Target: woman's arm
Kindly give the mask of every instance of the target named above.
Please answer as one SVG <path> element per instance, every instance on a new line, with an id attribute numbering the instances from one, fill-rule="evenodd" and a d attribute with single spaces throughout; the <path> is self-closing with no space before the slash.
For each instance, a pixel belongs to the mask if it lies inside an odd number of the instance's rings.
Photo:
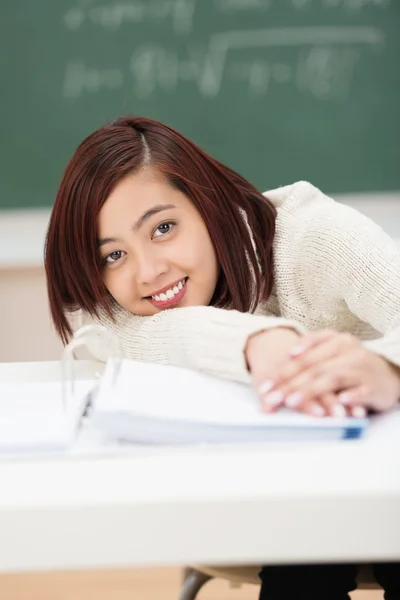
<path id="1" fill-rule="evenodd" d="M 162 311 L 153 317 L 139 317 L 119 308 L 114 309 L 114 321 L 103 312 L 97 321 L 86 315 L 81 315 L 74 319 L 73 329 L 91 323 L 98 323 L 106 326 L 106 331 L 89 340 L 89 350 L 95 358 L 106 361 L 109 356 L 118 354 L 120 349 L 123 357 L 140 361 L 172 365 L 200 370 L 218 376 L 248 383 L 251 379 L 244 353 L 249 337 L 259 332 L 273 328 L 280 327 L 292 329 L 300 334 L 305 333 L 305 328 L 293 321 L 272 316 L 255 315 L 232 310 L 225 310 L 212 307 L 189 307 Z"/>
<path id="2" fill-rule="evenodd" d="M 345 307 L 362 322 L 370 324 L 381 336 L 374 340 L 361 342 L 357 339 L 353 320 L 352 326 L 353 336 L 336 331 L 334 318 L 330 326 L 333 331 L 308 333 L 301 339 L 294 360 L 289 361 L 275 378 L 274 387 L 286 398 L 289 405 L 308 412 L 311 399 L 326 393 L 347 389 L 338 399 L 355 407 L 360 404 L 378 410 L 386 409 L 399 399 L 400 373 L 400 246 L 387 235 L 374 222 L 348 207 L 334 202 L 308 183 L 302 186 L 308 186 L 296 207 L 290 206 L 286 220 L 297 218 L 304 227 L 293 227 L 292 244 L 295 237 L 298 270 L 309 303 L 322 312 L 327 308 L 326 298 L 329 298 L 329 311 L 336 302 L 338 314 L 345 318 Z M 342 332 L 344 323 L 341 319 Z"/>
<path id="3" fill-rule="evenodd" d="M 362 321 L 369 324 L 382 335 L 377 339 L 364 342 L 364 346 L 383 357 L 395 365 L 400 366 L 400 245 L 391 238 L 374 222 L 352 208 L 330 201 L 329 208 L 317 213 L 312 228 L 314 235 L 309 235 L 307 242 L 309 256 L 313 241 L 315 245 L 312 254 L 315 259 L 314 263 L 309 265 L 315 284 L 319 283 L 340 301 L 343 299 L 350 311 Z"/>

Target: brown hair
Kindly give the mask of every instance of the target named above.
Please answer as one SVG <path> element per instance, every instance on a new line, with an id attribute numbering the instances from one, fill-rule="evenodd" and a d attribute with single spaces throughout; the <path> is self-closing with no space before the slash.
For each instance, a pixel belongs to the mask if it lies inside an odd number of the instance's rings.
<path id="1" fill-rule="evenodd" d="M 272 246 L 275 229 L 276 209 L 256 188 L 237 173 L 209 156 L 186 137 L 164 124 L 144 117 L 124 117 L 95 131 L 82 142 L 67 165 L 53 207 L 46 239 L 45 264 L 49 302 L 54 326 L 65 343 L 73 333 L 67 318 L 68 313 L 80 309 L 94 316 L 99 316 L 99 307 L 111 312 L 112 299 L 104 286 L 97 246 L 97 221 L 100 210 L 116 184 L 129 174 L 149 164 L 164 176 L 170 185 L 184 193 L 195 205 L 206 225 L 219 262 L 220 274 L 211 305 L 245 311 L 254 310 L 258 303 L 269 296 L 272 286 Z"/>

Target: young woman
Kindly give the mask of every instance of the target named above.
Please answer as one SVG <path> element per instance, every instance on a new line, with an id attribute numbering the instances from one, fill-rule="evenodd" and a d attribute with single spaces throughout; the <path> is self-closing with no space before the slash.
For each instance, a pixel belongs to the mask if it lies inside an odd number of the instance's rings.
<path id="1" fill-rule="evenodd" d="M 127 117 L 99 129 L 82 142 L 67 166 L 55 201 L 47 237 L 45 263 L 51 312 L 56 329 L 65 343 L 77 326 L 94 320 L 107 328 L 90 350 L 101 360 L 122 349 L 123 357 L 202 370 L 219 376 L 252 383 L 259 394 L 263 409 L 270 412 L 283 404 L 319 416 L 352 414 L 360 417 L 367 410 L 387 410 L 400 400 L 400 249 L 376 224 L 350 208 L 336 203 L 306 181 L 262 194 L 237 173 L 215 160 L 182 135 L 165 125 L 147 118 Z M 318 598 L 321 590 L 332 589 L 332 599 L 346 598 L 354 583 L 355 567 L 271 567 L 263 569 L 261 598 L 291 598 L 294 591 Z M 397 565 L 385 565 L 376 573 L 386 587 L 388 599 L 400 598 L 400 575 Z M 322 584 L 334 569 L 334 583 Z"/>

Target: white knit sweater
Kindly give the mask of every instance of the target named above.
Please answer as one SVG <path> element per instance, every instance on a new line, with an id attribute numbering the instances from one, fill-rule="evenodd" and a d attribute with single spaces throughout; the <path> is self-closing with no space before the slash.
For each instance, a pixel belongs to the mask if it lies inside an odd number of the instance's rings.
<path id="1" fill-rule="evenodd" d="M 193 307 L 165 310 L 152 317 L 139 317 L 119 308 L 114 311 L 115 323 L 105 314 L 99 320 L 108 329 L 90 343 L 90 350 L 97 359 L 105 360 L 112 354 L 122 353 L 123 357 L 141 361 L 175 365 L 200 370 L 223 377 L 246 382 L 250 380 L 244 357 L 244 348 L 249 335 L 276 326 L 291 326 L 300 332 L 329 328 L 354 334 L 373 350 L 400 367 L 400 248 L 379 226 L 356 211 L 329 198 L 308 182 L 300 182 L 265 193 L 278 210 L 274 246 L 274 290 L 267 303 L 258 307 L 256 314 L 206 307 Z M 87 315 L 80 315 L 74 327 L 93 322 Z"/>

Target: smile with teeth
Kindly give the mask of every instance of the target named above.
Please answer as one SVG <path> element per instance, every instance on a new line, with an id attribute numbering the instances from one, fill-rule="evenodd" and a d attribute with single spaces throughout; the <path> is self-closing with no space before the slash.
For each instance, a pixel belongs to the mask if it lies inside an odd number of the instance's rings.
<path id="1" fill-rule="evenodd" d="M 175 297 L 183 288 L 186 283 L 186 278 L 184 278 L 184 279 L 180 281 L 171 288 L 160 294 L 159 295 L 151 296 L 152 299 L 158 301 L 168 301 Z"/>

